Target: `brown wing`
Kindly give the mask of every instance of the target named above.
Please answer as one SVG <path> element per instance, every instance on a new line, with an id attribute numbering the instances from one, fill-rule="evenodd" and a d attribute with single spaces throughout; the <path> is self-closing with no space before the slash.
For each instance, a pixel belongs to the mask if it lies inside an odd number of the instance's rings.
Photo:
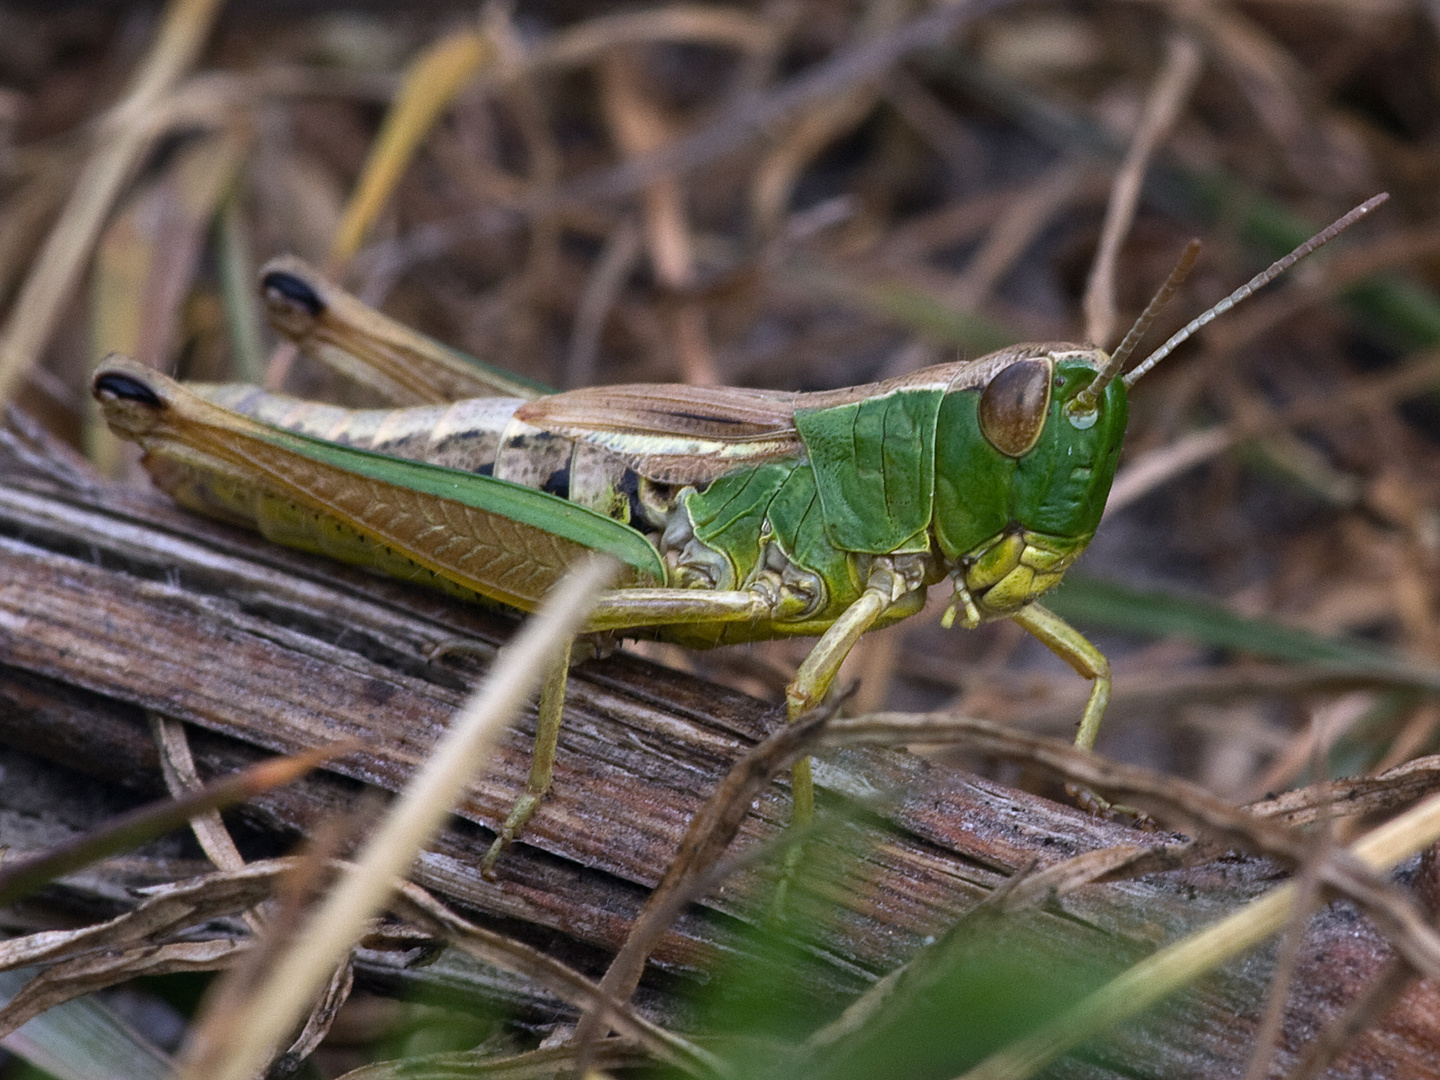
<path id="1" fill-rule="evenodd" d="M 633 384 L 576 390 L 529 402 L 516 411 L 516 418 L 530 425 L 610 450 L 642 475 L 664 483 L 703 483 L 735 468 L 800 455 L 804 449 L 794 425 L 795 394 L 777 391 L 670 384 Z"/>

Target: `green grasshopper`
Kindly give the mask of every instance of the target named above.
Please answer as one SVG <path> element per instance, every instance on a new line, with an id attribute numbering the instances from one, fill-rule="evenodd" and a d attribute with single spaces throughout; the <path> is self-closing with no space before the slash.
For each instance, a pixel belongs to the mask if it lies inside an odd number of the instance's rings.
<path id="1" fill-rule="evenodd" d="M 1092 747 L 1110 692 L 1109 662 L 1084 636 L 1038 603 L 1086 548 L 1100 520 L 1122 446 L 1129 387 L 1186 338 L 1378 205 L 1382 195 L 1363 204 L 1191 322 L 1124 377 L 1117 377 L 1143 333 L 1195 260 L 1195 243 L 1112 356 L 1085 344 L 1025 344 L 872 384 L 818 393 L 663 385 L 612 386 L 546 395 L 534 384 L 486 369 L 369 309 L 294 260 L 279 260 L 263 270 L 262 289 L 274 324 L 308 351 L 348 371 L 362 370 L 407 408 L 355 411 L 297 401 L 244 386 L 187 387 L 116 355 L 101 364 L 92 385 L 113 431 L 140 444 L 156 483 L 189 508 L 256 527 L 270 539 L 523 611 L 531 611 L 576 559 L 600 550 L 621 562 L 621 577 L 590 618 L 586 633 L 653 637 L 698 648 L 800 635 L 820 637 L 785 692 L 790 720 L 820 703 L 860 635 L 918 613 L 931 586 L 949 577 L 955 589 L 943 625 L 1012 618 L 1093 684 L 1074 741 Z M 564 690 L 565 664 L 542 689 L 532 774 L 483 862 L 486 872 L 531 816 L 550 784 Z M 809 760 L 797 765 L 792 784 L 796 820 L 814 813 Z"/>

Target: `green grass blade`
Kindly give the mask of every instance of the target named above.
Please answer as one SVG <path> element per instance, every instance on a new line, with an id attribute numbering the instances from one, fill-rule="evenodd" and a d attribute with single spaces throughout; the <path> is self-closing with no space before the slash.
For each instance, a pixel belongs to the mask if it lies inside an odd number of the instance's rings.
<path id="1" fill-rule="evenodd" d="M 1201 644 L 1293 662 L 1381 669 L 1390 673 L 1401 671 L 1425 676 L 1424 681 L 1440 688 L 1440 672 L 1414 667 L 1382 648 L 1365 642 L 1324 636 L 1267 619 L 1239 616 L 1217 601 L 1158 590 L 1145 590 L 1072 573 L 1058 590 L 1044 601 L 1046 606 L 1064 618 L 1080 624 L 1097 625 L 1152 637 L 1181 636 Z"/>

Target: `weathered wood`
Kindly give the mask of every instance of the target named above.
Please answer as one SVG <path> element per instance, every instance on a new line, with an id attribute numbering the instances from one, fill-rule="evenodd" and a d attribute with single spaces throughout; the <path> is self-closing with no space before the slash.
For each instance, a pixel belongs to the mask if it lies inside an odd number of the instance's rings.
<path id="1" fill-rule="evenodd" d="M 403 783 L 484 666 L 479 660 L 424 662 L 426 647 L 459 634 L 493 644 L 506 634 L 505 618 L 289 551 L 179 511 L 158 496 L 117 488 L 46 463 L 11 433 L 0 451 L 0 739 L 89 775 L 132 780 L 156 769 L 142 710 L 158 711 L 194 724 L 201 770 L 224 771 L 261 752 L 289 752 L 349 736 L 366 746 L 324 774 L 255 802 L 249 818 L 283 837 L 354 805 L 365 784 L 392 791 Z M 617 948 L 699 804 L 732 764 L 777 718 L 764 703 L 627 656 L 584 664 L 572 680 L 553 793 L 490 883 L 476 869 L 494 824 L 524 782 L 529 733 L 513 731 L 457 811 L 459 818 L 417 867 L 415 879 L 477 916 L 505 921 L 573 961 L 590 965 Z M 1137 842 L 1136 831 L 900 753 L 849 750 L 826 757 L 817 770 L 826 809 L 852 816 L 827 834 L 797 896 L 806 957 L 794 987 L 830 1011 L 943 932 L 1016 870 L 1114 844 Z M 1015 955 L 1039 966 L 1087 965 L 1112 970 L 1222 915 L 1276 882 L 1276 870 L 1264 861 L 1238 856 L 1197 868 L 1079 890 L 1016 923 L 1025 936 Z M 1230 1076 L 1244 1063 L 1267 987 L 1269 955 L 1231 965 L 1112 1039 L 1051 1068 L 1054 1076 Z M 1391 955 L 1382 938 L 1349 908 L 1335 904 L 1313 922 L 1279 1057 L 1286 1062 L 1367 983 Z M 683 915 L 654 958 L 671 971 L 710 970 L 726 955 L 751 949 L 744 927 L 763 912 L 775 868 L 761 865 Z M 1421 983 L 1337 1065 L 1333 1075 L 1428 1076 L 1440 1055 L 1440 997 Z M 786 788 L 777 782 L 752 812 L 736 847 L 772 838 L 789 813 Z M 646 998 L 661 1013 L 684 1015 L 672 985 Z"/>

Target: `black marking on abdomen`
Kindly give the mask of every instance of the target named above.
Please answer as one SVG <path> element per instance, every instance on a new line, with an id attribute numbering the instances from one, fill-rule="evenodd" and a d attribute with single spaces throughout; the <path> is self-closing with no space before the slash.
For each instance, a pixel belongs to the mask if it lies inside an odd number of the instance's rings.
<path id="1" fill-rule="evenodd" d="M 625 496 L 628 506 L 628 523 L 648 523 L 644 508 L 639 496 L 639 475 L 633 469 L 626 467 L 621 474 L 616 486 L 617 492 Z"/>
<path id="2" fill-rule="evenodd" d="M 570 468 L 568 464 L 551 473 L 539 490 L 568 500 L 570 491 Z"/>

